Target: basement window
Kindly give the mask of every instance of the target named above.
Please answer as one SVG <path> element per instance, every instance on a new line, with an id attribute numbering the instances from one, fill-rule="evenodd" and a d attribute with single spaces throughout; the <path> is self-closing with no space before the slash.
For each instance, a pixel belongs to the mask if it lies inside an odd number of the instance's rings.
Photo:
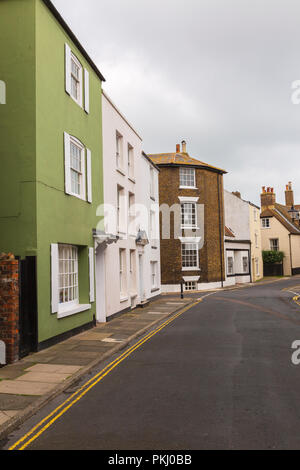
<path id="1" fill-rule="evenodd" d="M 195 281 L 187 281 L 185 284 L 185 290 L 188 291 L 193 291 L 197 290 L 197 282 Z"/>

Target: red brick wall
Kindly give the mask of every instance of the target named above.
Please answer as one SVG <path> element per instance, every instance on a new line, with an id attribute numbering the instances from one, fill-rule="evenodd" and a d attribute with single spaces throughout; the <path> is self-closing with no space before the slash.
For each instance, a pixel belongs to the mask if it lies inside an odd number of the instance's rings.
<path id="1" fill-rule="evenodd" d="M 0 260 L 0 340 L 4 341 L 6 345 L 6 349 L 7 363 L 13 363 L 19 359 L 19 262 L 16 260 Z"/>

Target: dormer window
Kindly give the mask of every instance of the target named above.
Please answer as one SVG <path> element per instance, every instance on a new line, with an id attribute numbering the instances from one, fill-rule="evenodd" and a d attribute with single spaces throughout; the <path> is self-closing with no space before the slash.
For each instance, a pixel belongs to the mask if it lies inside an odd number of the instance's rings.
<path id="1" fill-rule="evenodd" d="M 262 218 L 262 228 L 270 228 L 270 218 Z"/>

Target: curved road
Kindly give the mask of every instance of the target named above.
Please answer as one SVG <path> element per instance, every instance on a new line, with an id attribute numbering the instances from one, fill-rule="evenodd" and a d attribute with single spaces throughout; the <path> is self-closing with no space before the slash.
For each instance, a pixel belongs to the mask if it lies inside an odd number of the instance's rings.
<path id="1" fill-rule="evenodd" d="M 158 450 L 169 449 L 300 449 L 300 366 L 291 364 L 292 343 L 300 338 L 300 305 L 293 301 L 294 294 L 300 291 L 300 276 L 290 279 L 234 290 L 219 291 L 207 297 L 156 334 L 109 373 L 42 433 L 29 443 L 26 449 L 114 449 L 123 450 L 146 449 Z M 9 438 L 6 448 L 10 447 L 67 398 L 69 394 L 63 394 L 27 422 Z M 102 369 L 107 362 L 93 371 L 93 375 Z M 91 375 L 84 378 L 80 385 L 90 379 Z"/>

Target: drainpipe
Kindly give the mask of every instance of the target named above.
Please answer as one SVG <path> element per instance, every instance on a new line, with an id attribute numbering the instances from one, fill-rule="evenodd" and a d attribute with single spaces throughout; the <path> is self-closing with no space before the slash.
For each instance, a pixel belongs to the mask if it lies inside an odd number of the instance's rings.
<path id="1" fill-rule="evenodd" d="M 291 275 L 293 275 L 293 265 L 292 254 L 291 239 L 291 233 L 289 233 L 289 239 L 290 255 L 291 271 Z"/>
<path id="2" fill-rule="evenodd" d="M 218 185 L 218 197 L 219 217 L 219 232 L 220 252 L 221 272 L 221 283 L 222 289 L 224 286 L 224 282 L 223 278 L 224 273 L 223 258 L 223 252 L 222 248 L 224 240 L 222 240 L 222 222 L 223 218 L 221 216 L 221 207 L 220 188 L 220 176 L 218 173 L 218 181 L 217 179 Z"/>

